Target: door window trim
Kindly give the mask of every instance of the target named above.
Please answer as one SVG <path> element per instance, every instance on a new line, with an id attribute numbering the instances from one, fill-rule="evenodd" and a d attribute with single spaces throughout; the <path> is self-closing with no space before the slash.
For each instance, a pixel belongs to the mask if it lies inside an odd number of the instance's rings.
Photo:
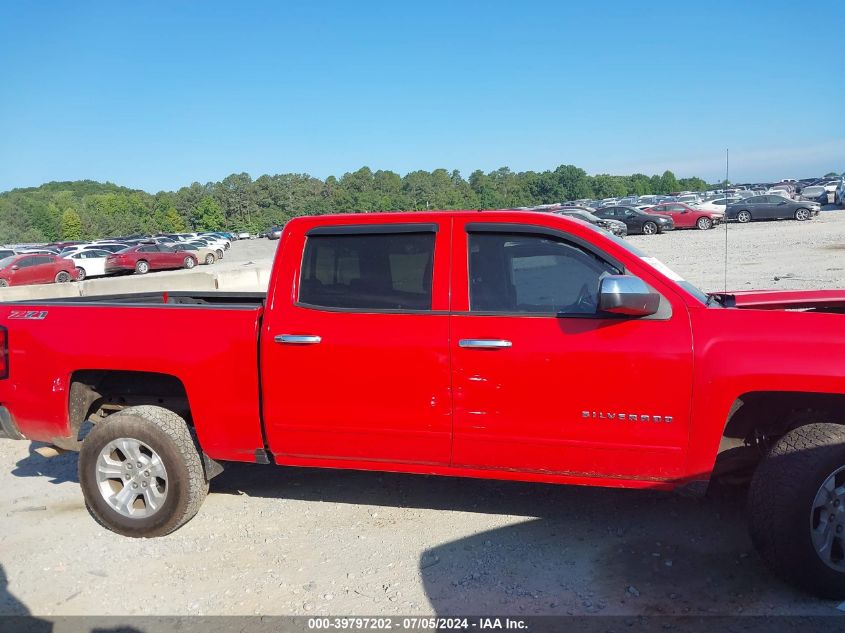
<path id="1" fill-rule="evenodd" d="M 553 237 L 578 247 L 619 270 L 619 274 L 627 274 L 624 264 L 615 258 L 596 248 L 589 242 L 579 237 L 563 231 L 544 226 L 525 224 L 493 223 L 468 223 L 465 227 L 468 245 L 470 233 L 520 234 Z M 470 309 L 465 311 L 453 311 L 452 315 L 469 316 L 488 316 L 534 318 L 543 318 L 617 320 L 630 319 L 625 315 L 603 313 L 597 310 L 594 314 L 584 313 L 574 313 L 498 311 L 475 311 L 471 309 L 471 296 L 467 298 Z M 466 274 L 468 282 L 466 291 L 471 292 L 469 261 L 470 250 L 467 248 Z"/>
<path id="2" fill-rule="evenodd" d="M 315 236 L 358 235 L 423 234 L 432 233 L 436 235 L 439 229 L 438 223 L 403 223 L 399 224 L 361 224 L 335 225 L 315 227 L 305 232 L 306 239 L 302 247 L 299 269 L 297 276 L 296 301 L 292 304 L 296 307 L 311 310 L 325 312 L 357 314 L 378 314 L 447 315 L 451 313 L 447 310 L 376 308 L 351 308 L 315 305 L 300 300 L 301 284 L 306 263 L 305 256 L 308 238 Z M 437 240 L 435 236 L 432 253 L 432 278 L 431 299 L 433 302 L 435 278 L 434 260 L 437 256 Z"/>

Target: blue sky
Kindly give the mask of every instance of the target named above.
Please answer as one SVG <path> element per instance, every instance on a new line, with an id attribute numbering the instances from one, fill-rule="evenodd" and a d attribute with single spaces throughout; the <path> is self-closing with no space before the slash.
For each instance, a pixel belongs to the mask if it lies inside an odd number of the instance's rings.
<path id="1" fill-rule="evenodd" d="M 417 169 L 456 168 L 466 176 L 474 169 L 544 170 L 562 163 L 579 165 L 591 173 L 655 173 L 670 168 L 679 176 L 724 177 L 724 148 L 730 147 L 732 181 L 798 178 L 845 170 L 845 83 L 842 78 L 845 2 L 580 2 L 523 0 L 518 2 L 205 2 L 5 2 L 0 7 L 0 191 L 49 181 L 91 178 L 154 191 L 220 179 L 233 172 L 266 173 L 306 172 L 322 178 L 367 166 L 404 173 Z"/>

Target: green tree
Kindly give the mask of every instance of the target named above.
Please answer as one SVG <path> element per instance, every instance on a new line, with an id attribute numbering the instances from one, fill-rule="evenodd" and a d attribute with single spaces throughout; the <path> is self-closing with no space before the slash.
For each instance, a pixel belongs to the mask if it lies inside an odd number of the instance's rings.
<path id="1" fill-rule="evenodd" d="M 68 208 L 63 213 L 61 219 L 61 235 L 64 240 L 73 241 L 78 241 L 82 239 L 82 222 L 78 213 L 73 208 Z"/>
<path id="2" fill-rule="evenodd" d="M 199 203 L 196 210 L 196 216 L 198 228 L 205 230 L 218 231 L 224 228 L 226 220 L 225 216 L 220 206 L 215 199 L 210 196 L 206 196 Z"/>
<path id="3" fill-rule="evenodd" d="M 674 174 L 667 169 L 660 178 L 660 191 L 657 193 L 667 193 L 676 192 L 680 189 L 679 184 Z"/>

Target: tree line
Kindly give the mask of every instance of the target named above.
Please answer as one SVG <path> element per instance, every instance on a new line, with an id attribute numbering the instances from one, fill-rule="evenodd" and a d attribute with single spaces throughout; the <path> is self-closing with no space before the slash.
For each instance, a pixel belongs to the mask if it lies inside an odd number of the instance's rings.
<path id="1" fill-rule="evenodd" d="M 57 182 L 0 193 L 0 243 L 31 243 L 200 230 L 228 230 L 260 232 L 300 215 L 398 210 L 510 208 L 588 198 L 595 199 L 628 195 L 663 194 L 679 190 L 702 191 L 709 185 L 698 177 L 677 179 L 670 170 L 658 175 L 633 174 L 629 176 L 591 175 L 573 165 L 562 165 L 553 170 L 538 172 L 514 172 L 505 167 L 486 173 L 477 169 L 465 180 L 457 170 L 414 171 L 403 176 L 391 171 L 372 171 L 367 166 L 338 178 L 331 176 L 324 180 L 305 174 L 264 175 L 254 180 L 246 173 L 231 175 L 218 182 L 194 183 L 175 191 L 164 191 L 154 194 L 96 181 Z"/>

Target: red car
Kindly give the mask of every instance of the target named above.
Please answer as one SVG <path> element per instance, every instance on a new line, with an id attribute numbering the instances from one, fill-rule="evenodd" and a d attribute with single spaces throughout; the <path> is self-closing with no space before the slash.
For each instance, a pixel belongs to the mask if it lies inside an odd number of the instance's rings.
<path id="1" fill-rule="evenodd" d="M 198 511 L 213 479 L 228 461 L 667 490 L 703 493 L 712 473 L 754 467 L 748 515 L 754 545 L 776 572 L 820 596 L 845 597 L 845 290 L 781 290 L 707 294 L 637 248 L 586 223 L 555 214 L 509 211 L 375 213 L 293 218 L 284 227 L 266 293 L 166 292 L 0 304 L 0 437 L 46 442 L 79 452 L 79 479 L 86 507 L 101 526 L 131 537 L 161 536 L 177 529 Z M 132 258 L 155 254 L 144 246 Z"/>
<path id="2" fill-rule="evenodd" d="M 140 274 L 144 274 L 152 270 L 164 270 L 184 268 L 190 269 L 197 265 L 198 261 L 193 252 L 181 250 L 176 247 L 163 244 L 142 244 L 108 256 L 105 263 L 105 274 L 128 273 L 134 272 Z"/>
<path id="3" fill-rule="evenodd" d="M 696 228 L 702 230 L 708 230 L 721 223 L 724 219 L 724 214 L 716 212 L 707 211 L 695 208 L 684 203 L 674 202 L 656 205 L 645 210 L 647 213 L 658 214 L 668 216 L 674 220 L 676 229 L 691 228 Z"/>
<path id="4" fill-rule="evenodd" d="M 63 283 L 78 280 L 78 273 L 72 261 L 54 255 L 42 254 L 21 254 L 7 257 L 0 261 L 0 287 L 15 285 L 58 283 Z"/>

